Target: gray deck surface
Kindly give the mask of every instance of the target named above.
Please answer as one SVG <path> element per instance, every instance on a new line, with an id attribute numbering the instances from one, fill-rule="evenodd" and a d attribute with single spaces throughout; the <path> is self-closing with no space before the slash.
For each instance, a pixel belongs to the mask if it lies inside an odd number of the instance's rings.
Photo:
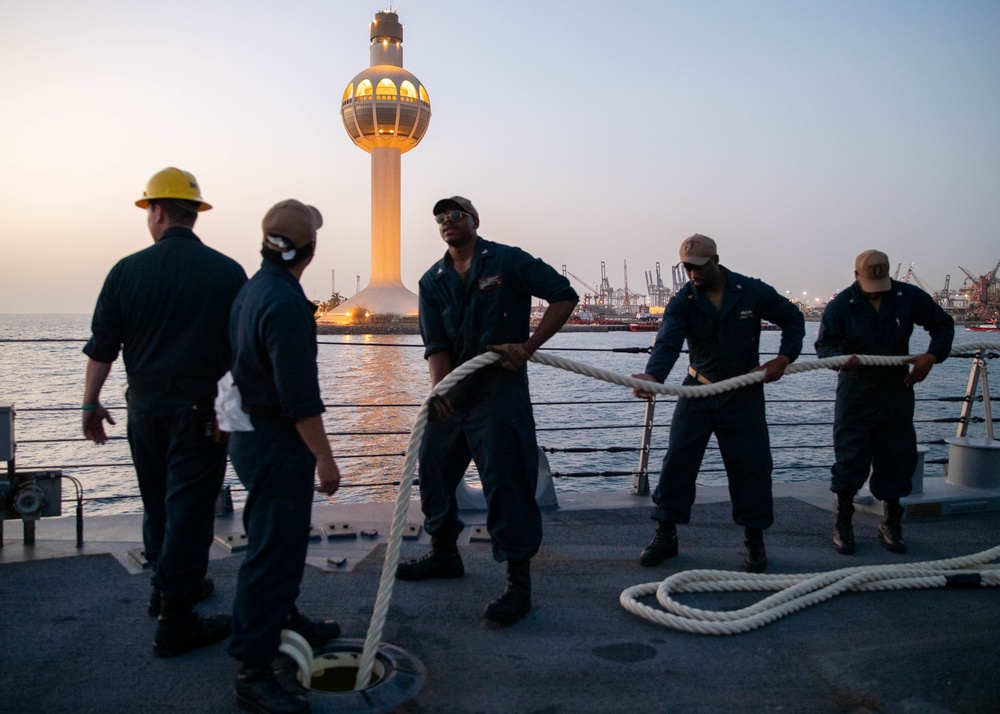
<path id="1" fill-rule="evenodd" d="M 635 558 L 653 533 L 645 499 L 624 495 L 613 498 L 561 497 L 561 509 L 546 512 L 543 551 L 533 560 L 534 610 L 517 625 L 501 629 L 485 626 L 480 616 L 484 604 L 502 589 L 503 567 L 492 560 L 487 542 L 462 542 L 467 574 L 460 581 L 397 582 L 383 639 L 421 660 L 428 673 L 421 692 L 396 710 L 409 713 L 744 712 L 998 712 L 1000 703 L 1000 588 L 915 590 L 845 594 L 749 633 L 729 637 L 679 633 L 628 614 L 617 602 L 622 589 L 692 568 L 741 569 L 741 530 L 731 522 L 729 502 L 700 494 L 690 525 L 679 527 L 681 555 L 656 569 L 641 568 Z M 144 613 L 149 581 L 125 555 L 140 540 L 138 516 L 90 518 L 83 553 L 73 548 L 71 519 L 40 521 L 35 547 L 20 544 L 20 523 L 8 522 L 0 566 L 0 712 L 233 712 L 233 663 L 223 643 L 170 660 L 156 659 L 150 651 L 155 622 Z M 771 572 L 810 572 L 855 566 L 930 560 L 977 553 L 1000 543 L 1000 513 L 982 513 L 904 522 L 910 553 L 893 556 L 876 543 L 876 517 L 859 513 L 855 523 L 860 552 L 854 557 L 839 556 L 831 548 L 832 515 L 830 495 L 821 488 L 784 488 L 776 502 L 776 523 L 766 534 Z M 379 538 L 323 542 L 312 547 L 298 605 L 305 613 L 338 618 L 346 637 L 364 638 L 377 590 L 391 505 L 316 506 L 316 521 L 379 529 Z M 198 607 L 204 612 L 229 610 L 241 557 L 214 546 L 210 573 L 218 592 Z M 766 596 L 762 593 L 687 595 L 685 602 L 713 609 L 740 607 Z M 424 552 L 427 536 L 403 543 L 403 557 Z M 333 711 L 331 695 L 312 695 L 315 711 Z M 217 533 L 239 530 L 238 517 L 219 518 Z M 327 556 L 347 556 L 343 569 L 326 565 Z M 469 514 L 465 537 L 485 514 Z M 420 522 L 416 503 L 411 518 Z"/>

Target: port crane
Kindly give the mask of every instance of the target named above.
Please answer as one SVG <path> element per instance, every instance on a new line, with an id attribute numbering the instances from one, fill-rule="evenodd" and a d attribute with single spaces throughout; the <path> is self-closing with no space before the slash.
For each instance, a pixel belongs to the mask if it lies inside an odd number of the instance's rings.
<path id="1" fill-rule="evenodd" d="M 630 306 L 628 283 L 627 261 L 623 261 L 624 279 L 624 286 L 622 306 L 624 308 L 629 308 Z"/>
<path id="2" fill-rule="evenodd" d="M 938 303 L 944 307 L 952 308 L 953 302 L 952 292 L 950 290 L 950 274 L 946 274 L 945 279 L 944 286 L 942 290 L 934 293 L 933 296 Z"/>
<path id="3" fill-rule="evenodd" d="M 662 280 L 661 275 L 660 263 L 656 261 L 655 268 L 655 284 L 652 273 L 645 271 L 647 287 L 647 292 L 651 306 L 657 306 L 661 307 L 665 306 L 669 293 Z"/>
<path id="4" fill-rule="evenodd" d="M 1000 311 L 1000 286 L 997 282 L 997 274 L 1000 269 L 1000 260 L 990 272 L 977 277 L 961 266 L 957 266 L 967 275 L 967 281 L 962 285 L 965 290 L 965 283 L 972 282 L 971 294 L 967 294 L 970 313 L 982 320 L 996 320 Z"/>
<path id="5" fill-rule="evenodd" d="M 622 309 L 628 313 L 634 308 L 641 308 L 646 305 L 664 306 L 671 293 L 663 283 L 660 271 L 660 264 L 656 262 L 656 280 L 654 284 L 652 273 L 646 270 L 647 286 L 650 292 L 650 298 L 643 294 L 629 288 L 627 261 L 623 261 L 624 287 L 616 290 L 611 286 L 605 261 L 601 261 L 601 275 L 599 284 L 594 285 L 568 270 L 566 265 L 562 265 L 562 274 L 574 280 L 588 291 L 584 296 L 584 305 L 589 304 L 593 299 L 593 305 L 613 309 Z"/>
<path id="6" fill-rule="evenodd" d="M 929 290 L 926 285 L 922 282 L 913 269 L 915 264 L 914 260 L 910 265 L 907 271 L 904 275 L 901 281 L 909 284 L 911 280 L 917 284 L 920 288 L 931 295 L 933 291 Z"/>
<path id="7" fill-rule="evenodd" d="M 569 271 L 565 265 L 562 265 L 562 275 L 571 277 L 584 287 L 590 292 L 584 296 L 584 305 L 588 304 L 589 300 L 591 297 L 595 300 L 595 304 L 605 304 L 602 298 L 600 290 L 586 282 L 581 278 Z"/>
<path id="8" fill-rule="evenodd" d="M 997 274 L 1000 269 L 1000 260 L 988 274 L 978 277 L 974 276 L 970 271 L 960 266 L 958 266 L 966 275 L 970 281 L 976 284 L 980 283 L 980 281 L 985 281 L 987 285 L 993 283 L 996 279 Z"/>
<path id="9" fill-rule="evenodd" d="M 672 265 L 672 272 L 673 292 L 678 292 L 682 290 L 687 281 L 687 277 L 686 272 L 681 264 Z"/>
<path id="10" fill-rule="evenodd" d="M 601 302 L 604 304 L 608 304 L 613 301 L 614 293 L 606 273 L 605 261 L 601 261 Z"/>

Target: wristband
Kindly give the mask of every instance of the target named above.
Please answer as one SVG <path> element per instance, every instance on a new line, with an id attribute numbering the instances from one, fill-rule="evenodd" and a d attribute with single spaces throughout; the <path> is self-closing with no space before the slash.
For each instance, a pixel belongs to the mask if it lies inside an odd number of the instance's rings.
<path id="1" fill-rule="evenodd" d="M 100 402 L 96 402 L 91 404 L 85 405 L 81 407 L 81 411 L 92 411 L 100 406 Z"/>

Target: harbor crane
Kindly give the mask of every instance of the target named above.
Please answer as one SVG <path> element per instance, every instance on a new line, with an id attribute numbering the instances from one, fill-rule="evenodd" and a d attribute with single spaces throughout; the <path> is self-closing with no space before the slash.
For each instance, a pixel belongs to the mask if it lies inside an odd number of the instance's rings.
<path id="1" fill-rule="evenodd" d="M 673 292 L 678 292 L 682 290 L 687 281 L 687 276 L 685 271 L 681 264 L 672 265 L 672 272 Z"/>
<path id="2" fill-rule="evenodd" d="M 901 280 L 903 282 L 909 284 L 911 280 L 917 284 L 920 288 L 929 294 L 932 294 L 932 291 L 928 289 L 926 285 L 922 282 L 913 269 L 915 264 L 914 260 L 910 265 L 907 271 Z"/>
<path id="3" fill-rule="evenodd" d="M 587 298 L 592 296 L 595 301 L 595 304 L 605 304 L 601 298 L 601 291 L 566 269 L 568 268 L 563 264 L 562 269 L 563 275 L 571 277 L 588 290 L 590 293 L 585 296 L 584 305 L 588 302 Z"/>
<path id="4" fill-rule="evenodd" d="M 627 261 L 623 261 L 624 281 L 624 286 L 622 306 L 624 308 L 629 308 L 630 304 L 628 284 Z"/>
<path id="5" fill-rule="evenodd" d="M 986 321 L 995 321 L 1000 313 L 1000 286 L 997 282 L 997 273 L 1000 269 L 1000 260 L 990 272 L 977 277 L 965 268 L 958 266 L 967 276 L 967 281 L 962 285 L 965 290 L 965 283 L 972 282 L 971 289 L 967 295 L 969 311 L 979 319 Z"/>
<path id="6" fill-rule="evenodd" d="M 968 279 L 968 280 L 974 283 L 979 283 L 979 278 L 975 276 L 968 270 L 961 266 L 957 267 L 964 272 Z"/>
<path id="7" fill-rule="evenodd" d="M 661 276 L 660 263 L 656 261 L 655 268 L 655 283 L 653 280 L 653 275 L 649 271 L 645 271 L 647 287 L 647 292 L 649 296 L 650 306 L 664 307 L 669 293 L 663 282 Z"/>
<path id="8" fill-rule="evenodd" d="M 613 301 L 614 292 L 611 287 L 606 271 L 605 262 L 601 260 L 601 303 L 608 304 Z"/>
<path id="9" fill-rule="evenodd" d="M 933 294 L 933 296 L 938 303 L 944 307 L 951 307 L 953 303 L 953 297 L 950 288 L 950 274 L 946 274 L 943 289 Z"/>
<path id="10" fill-rule="evenodd" d="M 996 279 L 997 274 L 1000 269 L 1000 261 L 999 261 L 990 272 L 982 276 L 976 277 L 968 270 L 960 266 L 958 266 L 965 274 L 968 278 L 968 280 L 975 284 L 979 284 L 981 281 L 985 281 L 986 286 L 992 284 Z"/>
<path id="11" fill-rule="evenodd" d="M 640 307 L 646 304 L 645 296 L 643 294 L 630 290 L 628 286 L 628 276 L 627 261 L 624 261 L 624 287 L 622 291 L 622 295 L 620 304 L 622 308 Z"/>

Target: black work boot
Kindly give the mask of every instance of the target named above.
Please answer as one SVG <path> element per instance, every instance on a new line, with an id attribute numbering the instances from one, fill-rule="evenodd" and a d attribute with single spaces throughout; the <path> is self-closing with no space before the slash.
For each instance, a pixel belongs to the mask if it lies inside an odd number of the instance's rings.
<path id="1" fill-rule="evenodd" d="M 295 632 L 303 637 L 313 649 L 321 648 L 341 634 L 341 629 L 338 623 L 332 620 L 314 620 L 304 615 L 293 605 L 284 628 Z"/>
<path id="2" fill-rule="evenodd" d="M 171 657 L 183 654 L 189 651 L 221 641 L 230 635 L 232 628 L 230 616 L 221 613 L 202 618 L 193 611 L 189 602 L 177 602 L 163 595 L 161 600 L 162 608 L 159 618 L 153 646 L 154 655 L 158 657 Z"/>
<path id="3" fill-rule="evenodd" d="M 270 665 L 252 666 L 240 662 L 238 667 L 235 683 L 235 702 L 242 710 L 264 714 L 302 714 L 310 711 L 310 705 L 304 693 L 290 691 L 277 680 Z"/>
<path id="4" fill-rule="evenodd" d="M 767 564 L 767 559 L 762 530 L 758 528 L 745 527 L 744 552 L 745 557 L 744 564 L 744 571 L 751 573 L 761 573 L 765 571 Z"/>
<path id="5" fill-rule="evenodd" d="M 530 558 L 521 561 L 507 560 L 507 577 L 505 589 L 500 596 L 488 603 L 482 616 L 488 621 L 503 625 L 512 624 L 525 615 L 531 608 Z"/>
<path id="6" fill-rule="evenodd" d="M 885 518 L 878 528 L 879 539 L 886 549 L 895 553 L 904 553 L 908 550 L 902 536 L 901 521 L 905 508 L 897 500 L 884 502 L 884 514 Z"/>
<path id="7" fill-rule="evenodd" d="M 855 541 L 852 523 L 852 517 L 855 510 L 853 503 L 854 494 L 846 491 L 837 491 L 835 530 L 833 536 L 833 546 L 838 553 L 848 555 L 855 553 Z"/>
<path id="8" fill-rule="evenodd" d="M 459 578 L 464 575 L 464 567 L 455 541 L 445 542 L 437 538 L 432 537 L 431 542 L 432 548 L 430 552 L 419 558 L 400 562 L 397 567 L 396 578 L 402 580 L 410 581 L 430 579 L 448 579 Z"/>
<path id="9" fill-rule="evenodd" d="M 641 551 L 639 559 L 640 566 L 649 567 L 658 565 L 668 558 L 676 557 L 678 553 L 678 542 L 675 523 L 660 521 L 653 539 L 646 548 Z"/>
<path id="10" fill-rule="evenodd" d="M 147 611 L 150 616 L 155 617 L 159 616 L 161 609 L 162 590 L 153 585 L 150 594 Z M 213 594 L 215 589 L 214 582 L 210 577 L 205 577 L 202 582 L 198 593 L 195 598 L 195 602 L 199 602 L 209 597 Z"/>

